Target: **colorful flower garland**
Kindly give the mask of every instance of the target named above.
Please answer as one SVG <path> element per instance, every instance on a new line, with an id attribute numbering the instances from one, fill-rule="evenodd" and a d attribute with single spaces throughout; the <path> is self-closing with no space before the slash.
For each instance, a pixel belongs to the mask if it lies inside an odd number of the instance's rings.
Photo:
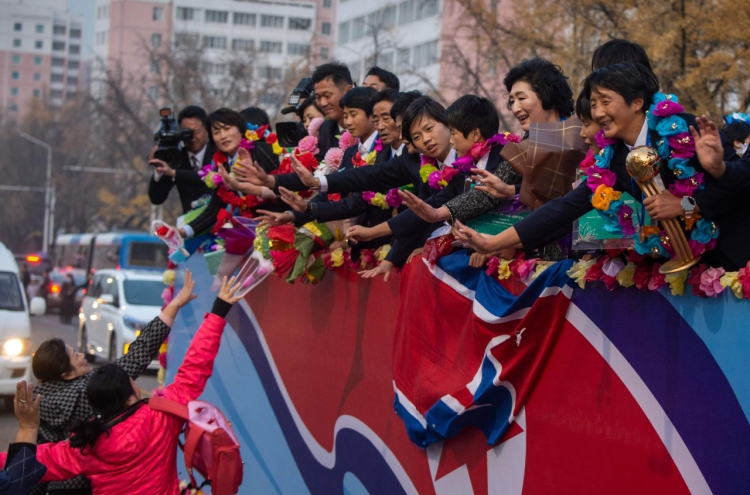
<path id="1" fill-rule="evenodd" d="M 372 150 L 368 153 L 364 159 L 362 159 L 360 151 L 356 153 L 352 160 L 353 166 L 356 168 L 369 165 L 374 165 L 378 154 L 382 151 L 383 147 L 381 139 L 376 139 Z"/>
<path id="2" fill-rule="evenodd" d="M 452 166 L 466 173 L 470 172 L 471 168 L 475 168 L 476 165 L 495 145 L 500 144 L 504 146 L 507 142 L 520 143 L 523 137 L 507 132 L 495 134 L 489 139 L 481 143 L 475 143 L 470 149 L 468 154 L 456 159 L 453 163 Z"/>
<path id="3" fill-rule="evenodd" d="M 420 176 L 423 183 L 428 183 L 431 188 L 439 190 L 447 186 L 454 176 L 458 174 L 459 170 L 450 166 L 445 166 L 439 171 L 437 165 L 437 159 L 423 155 L 421 155 Z"/>
<path id="4" fill-rule="evenodd" d="M 657 93 L 654 97 L 654 102 L 647 113 L 649 130 L 655 130 L 660 136 L 657 146 L 658 153 L 661 158 L 668 161 L 668 166 L 678 179 L 669 188 L 670 192 L 678 197 L 691 195 L 697 190 L 703 188 L 703 175 L 688 165 L 690 159 L 695 153 L 695 144 L 684 119 L 678 115 L 685 109 L 679 104 L 676 96 Z M 633 220 L 633 210 L 621 200 L 622 193 L 614 190 L 616 175 L 609 170 L 617 140 L 607 138 L 601 130 L 596 136 L 597 144 L 601 150 L 594 158 L 595 163 L 583 168 L 587 176 L 583 178 L 592 192 L 591 203 L 605 221 L 604 230 L 617 235 L 632 236 L 637 232 Z M 686 222 L 686 230 L 691 230 L 690 248 L 696 257 L 715 246 L 718 235 L 718 228 L 715 223 L 696 215 Z M 635 243 L 635 250 L 640 254 L 654 254 L 674 258 L 676 254 L 672 248 L 665 232 L 652 226 L 641 226 L 640 234 Z"/>

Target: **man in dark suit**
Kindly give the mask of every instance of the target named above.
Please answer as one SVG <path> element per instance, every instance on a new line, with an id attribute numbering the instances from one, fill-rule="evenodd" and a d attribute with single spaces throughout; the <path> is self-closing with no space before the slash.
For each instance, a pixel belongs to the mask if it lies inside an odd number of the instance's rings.
<path id="1" fill-rule="evenodd" d="M 325 156 L 326 152 L 330 149 L 338 146 L 338 136 L 345 130 L 343 110 L 339 103 L 341 98 L 354 86 L 348 66 L 334 62 L 318 66 L 312 76 L 316 106 L 325 114 L 326 120 L 319 129 L 318 144 L 320 151 L 316 158 L 321 162 Z"/>
<path id="2" fill-rule="evenodd" d="M 192 129 L 194 134 L 193 139 L 185 143 L 179 154 L 179 165 L 178 169 L 173 169 L 163 161 L 153 158 L 153 153 L 149 162 L 155 169 L 149 184 L 149 196 L 151 203 L 156 205 L 163 204 L 166 200 L 172 188 L 176 185 L 184 213 L 192 209 L 191 203 L 203 196 L 212 192 L 200 178 L 198 173 L 204 165 L 211 163 L 215 150 L 209 143 L 208 131 L 206 127 L 206 113 L 202 108 L 195 106 L 188 106 L 181 111 L 178 116 L 178 123 L 181 128 Z"/>

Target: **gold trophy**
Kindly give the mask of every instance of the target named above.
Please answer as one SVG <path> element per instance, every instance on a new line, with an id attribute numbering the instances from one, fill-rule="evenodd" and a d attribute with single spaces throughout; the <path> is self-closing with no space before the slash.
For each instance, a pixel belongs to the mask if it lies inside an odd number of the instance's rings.
<path id="1" fill-rule="evenodd" d="M 646 197 L 650 197 L 660 194 L 661 190 L 654 180 L 659 171 L 660 159 L 656 150 L 646 146 L 640 146 L 632 149 L 626 159 L 626 168 L 631 177 L 636 181 Z M 663 274 L 674 273 L 688 269 L 698 263 L 699 258 L 694 257 L 682 228 L 676 218 L 672 218 L 660 222 L 667 234 L 668 238 L 662 240 L 670 244 L 677 255 L 677 259 L 668 261 L 661 266 L 659 271 Z"/>

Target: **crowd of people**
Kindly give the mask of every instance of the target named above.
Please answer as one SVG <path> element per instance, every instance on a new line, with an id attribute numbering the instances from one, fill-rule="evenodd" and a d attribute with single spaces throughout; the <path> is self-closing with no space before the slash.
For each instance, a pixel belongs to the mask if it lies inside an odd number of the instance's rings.
<path id="1" fill-rule="evenodd" d="M 218 230 L 234 216 L 253 216 L 270 229 L 285 226 L 296 229 L 315 223 L 343 221 L 345 236 L 326 248 L 346 250 L 354 261 L 366 250 L 380 250 L 377 264 L 361 271 L 362 277 L 388 279 L 394 267 L 402 267 L 431 240 L 449 236 L 471 252 L 471 266 L 482 267 L 493 257 L 511 259 L 519 255 L 551 262 L 585 254 L 572 252 L 569 239 L 574 220 L 597 209 L 609 231 L 632 239 L 634 252 L 654 259 L 675 257 L 677 239 L 670 239 L 656 223 L 677 218 L 692 252 L 708 265 L 730 271 L 745 268 L 750 260 L 750 204 L 744 195 L 750 188 L 750 126 L 743 119 L 729 118 L 722 129 L 706 117 L 687 114 L 675 95 L 663 95 L 645 50 L 628 40 L 611 40 L 593 54 L 592 71 L 578 90 L 552 61 L 534 57 L 511 68 L 502 81 L 508 94 L 507 107 L 524 133 L 518 136 L 500 129 L 499 113 L 493 101 L 474 95 L 463 95 L 447 107 L 419 91 L 402 91 L 397 76 L 374 66 L 360 86 L 356 86 L 346 65 L 327 62 L 312 73 L 312 93 L 294 108 L 308 135 L 290 149 L 282 150 L 266 113 L 254 107 L 239 111 L 223 108 L 209 114 L 194 105 L 180 111 L 178 125 L 194 132 L 181 151 L 177 168 L 153 157 L 149 193 L 152 203 L 162 204 L 176 185 L 185 214 L 177 229 L 185 240 Z M 179 493 L 175 456 L 181 420 L 145 406 L 133 382 L 152 360 L 167 335 L 179 309 L 192 299 L 193 282 L 188 271 L 183 289 L 141 333 L 124 358 L 93 371 L 82 355 L 58 338 L 43 343 L 32 358 L 39 387 L 19 383 L 15 404 L 20 427 L 16 443 L 11 445 L 0 482 L 0 493 L 28 493 L 42 480 L 38 493 L 111 494 L 138 479 L 139 493 Z M 589 151 L 581 163 L 582 179 L 563 193 L 527 207 L 534 211 L 513 225 L 491 236 L 466 227 L 467 221 L 497 210 L 504 201 L 517 202 L 526 176 L 502 150 L 524 143 L 535 126 L 574 121 Z M 212 310 L 197 333 L 173 382 L 163 394 L 183 404 L 198 397 L 210 376 L 224 324 L 238 286 L 225 279 Z M 661 165 L 651 175 L 660 182 L 660 193 L 643 196 L 625 165 L 630 151 L 641 146 L 650 146 Z M 641 204 L 632 209 L 620 199 L 625 192 Z M 13 482 L 20 465 L 30 475 Z M 644 211 L 653 223 L 643 222 Z"/>

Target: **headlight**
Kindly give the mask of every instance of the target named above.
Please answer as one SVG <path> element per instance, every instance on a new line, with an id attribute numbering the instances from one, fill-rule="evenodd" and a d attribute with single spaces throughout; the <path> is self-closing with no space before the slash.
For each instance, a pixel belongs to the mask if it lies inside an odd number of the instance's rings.
<path id="1" fill-rule="evenodd" d="M 16 338 L 5 341 L 3 345 L 3 353 L 5 356 L 14 357 L 21 355 L 25 348 L 29 348 L 24 340 Z"/>
<path id="2" fill-rule="evenodd" d="M 145 323 L 138 321 L 126 316 L 125 318 L 124 316 L 124 322 L 127 327 L 135 331 L 143 329 L 145 327 L 146 323 Z"/>

